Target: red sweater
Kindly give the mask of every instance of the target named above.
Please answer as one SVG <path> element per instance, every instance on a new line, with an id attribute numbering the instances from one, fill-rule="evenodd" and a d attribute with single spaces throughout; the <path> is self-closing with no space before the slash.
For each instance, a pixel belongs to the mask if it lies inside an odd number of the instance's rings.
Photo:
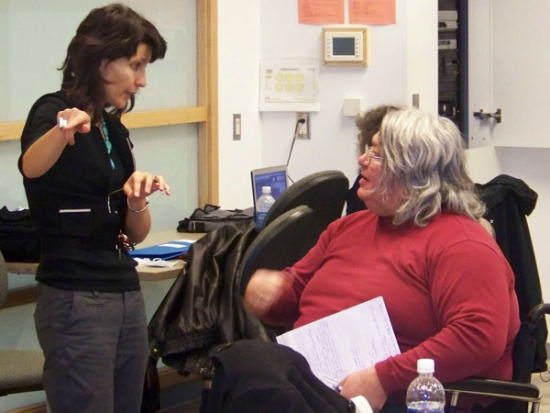
<path id="1" fill-rule="evenodd" d="M 520 322 L 513 273 L 497 244 L 478 222 L 458 215 L 443 213 L 426 227 L 407 225 L 396 227 L 391 222 L 368 211 L 362 211 L 342 218 L 331 224 L 321 236 L 316 246 L 300 261 L 284 271 L 289 281 L 281 301 L 270 311 L 269 320 L 285 321 L 297 327 L 379 296 L 384 298 L 400 349 L 402 354 L 377 363 L 375 367 L 381 383 L 387 394 L 404 391 L 416 374 L 416 363 L 418 358 L 431 358 L 435 360 L 436 376 L 444 383 L 471 376 L 510 380 L 512 372 L 511 350 Z"/>

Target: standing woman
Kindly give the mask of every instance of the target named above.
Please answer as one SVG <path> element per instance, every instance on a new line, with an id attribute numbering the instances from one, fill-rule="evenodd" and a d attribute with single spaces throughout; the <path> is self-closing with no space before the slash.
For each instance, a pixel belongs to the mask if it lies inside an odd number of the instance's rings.
<path id="1" fill-rule="evenodd" d="M 45 356 L 43 384 L 52 413 L 72 412 L 87 413 L 139 412 L 148 350 L 145 307 L 134 262 L 126 250 L 127 242 L 141 242 L 149 232 L 151 223 L 147 197 L 158 190 L 170 195 L 170 188 L 162 177 L 136 170 L 128 131 L 120 121 L 121 114 L 133 109 L 135 94 L 146 85 L 146 67 L 166 54 L 166 43 L 153 24 L 123 4 L 112 4 L 91 11 L 81 23 L 68 48 L 64 63 L 61 90 L 41 97 L 31 108 L 21 139 L 22 153 L 19 162 L 30 210 L 41 239 L 42 253 L 36 276 L 39 286 L 35 319 L 38 337 Z"/>

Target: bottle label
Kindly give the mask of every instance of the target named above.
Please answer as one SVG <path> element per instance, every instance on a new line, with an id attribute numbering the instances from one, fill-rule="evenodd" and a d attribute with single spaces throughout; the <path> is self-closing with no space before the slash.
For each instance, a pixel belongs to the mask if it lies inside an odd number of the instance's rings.
<path id="1" fill-rule="evenodd" d="M 257 212 L 256 215 L 256 225 L 259 227 L 257 228 L 262 228 L 267 212 Z"/>
<path id="2" fill-rule="evenodd" d="M 406 405 L 408 406 L 407 413 L 444 413 L 444 403 L 438 402 L 422 401 L 417 402 L 410 402 Z"/>

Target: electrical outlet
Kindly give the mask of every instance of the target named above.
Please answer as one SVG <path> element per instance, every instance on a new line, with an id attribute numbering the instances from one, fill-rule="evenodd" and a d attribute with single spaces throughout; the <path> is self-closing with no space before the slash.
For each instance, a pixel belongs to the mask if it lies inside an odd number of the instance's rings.
<path id="1" fill-rule="evenodd" d="M 297 125 L 296 130 L 296 134 L 295 139 L 311 139 L 310 128 L 310 123 L 309 112 L 296 112 L 296 119 Z M 305 121 L 302 123 L 298 122 L 302 119 Z"/>

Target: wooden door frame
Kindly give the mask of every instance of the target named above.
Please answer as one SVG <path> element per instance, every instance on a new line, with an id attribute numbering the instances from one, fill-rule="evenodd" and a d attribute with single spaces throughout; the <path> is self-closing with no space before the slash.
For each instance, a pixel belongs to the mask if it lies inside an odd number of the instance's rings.
<path id="1" fill-rule="evenodd" d="M 199 207 L 208 204 L 219 205 L 218 129 L 218 54 L 217 41 L 218 37 L 217 24 L 217 0 L 197 0 L 197 54 L 198 106 L 207 108 L 207 121 L 198 123 L 198 161 Z"/>

